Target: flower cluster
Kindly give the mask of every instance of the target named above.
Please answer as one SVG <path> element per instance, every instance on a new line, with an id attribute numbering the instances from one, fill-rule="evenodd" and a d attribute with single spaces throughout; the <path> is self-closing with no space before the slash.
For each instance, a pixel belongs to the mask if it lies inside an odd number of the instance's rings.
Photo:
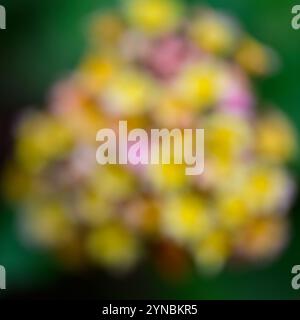
<path id="1" fill-rule="evenodd" d="M 130 268 L 143 256 L 150 255 L 162 270 L 180 270 L 192 260 L 205 272 L 217 272 L 229 262 L 255 262 L 275 257 L 284 246 L 288 237 L 288 220 L 286 216 L 293 192 L 293 183 L 284 166 L 295 153 L 295 134 L 287 119 L 272 108 L 258 109 L 260 103 L 253 91 L 251 77 L 269 74 L 277 65 L 277 58 L 273 51 L 248 35 L 233 18 L 208 8 L 189 10 L 173 0 L 127 0 L 122 6 L 122 10 L 93 16 L 89 34 L 90 46 L 76 70 L 66 79 L 56 84 L 51 92 L 47 110 L 28 113 L 22 117 L 16 129 L 15 161 L 6 168 L 5 189 L 7 196 L 20 204 L 22 231 L 27 241 L 53 250 L 70 265 L 95 263 L 110 270 L 121 271 Z M 95 157 L 97 145 L 95 137 L 100 128 L 117 128 L 118 120 L 127 120 L 129 128 L 205 128 L 205 171 L 200 176 L 186 176 L 185 166 L 172 163 L 156 165 L 97 165 Z"/>

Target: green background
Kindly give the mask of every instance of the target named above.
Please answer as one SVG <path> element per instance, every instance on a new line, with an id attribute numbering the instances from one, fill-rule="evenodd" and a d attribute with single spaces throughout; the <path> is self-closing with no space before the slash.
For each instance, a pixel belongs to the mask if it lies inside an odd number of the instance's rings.
<path id="1" fill-rule="evenodd" d="M 7 291 L 0 291 L 0 297 L 84 297 L 129 298 L 236 299 L 277 299 L 300 298 L 300 291 L 294 291 L 291 287 L 291 269 L 293 265 L 300 264 L 300 201 L 298 193 L 291 215 L 292 223 L 291 241 L 287 250 L 273 264 L 226 270 L 218 276 L 210 278 L 201 276 L 195 271 L 180 281 L 163 280 L 154 270 L 150 263 L 146 261 L 133 273 L 124 278 L 114 278 L 92 269 L 88 274 L 65 271 L 47 254 L 24 247 L 18 233 L 15 209 L 2 199 L 0 207 L 0 263 L 7 268 Z M 1 164 L 8 160 L 12 143 L 11 134 L 14 120 L 20 109 L 31 105 L 43 106 L 49 86 L 75 67 L 86 45 L 84 31 L 88 16 L 95 10 L 113 6 L 117 1 L 101 0 L 1 0 L 7 11 L 7 30 L 0 30 L 0 104 Z M 278 106 L 287 114 L 299 131 L 300 127 L 300 88 L 298 79 L 300 72 L 300 30 L 296 31 L 291 28 L 291 9 L 295 2 L 283 0 L 221 0 L 199 1 L 184 1 L 188 4 L 208 4 L 217 9 L 223 9 L 239 19 L 248 32 L 260 40 L 270 45 L 278 52 L 282 62 L 282 69 L 274 76 L 256 81 L 258 93 L 266 103 L 271 102 Z M 300 169 L 299 157 L 291 167 L 298 186 Z"/>

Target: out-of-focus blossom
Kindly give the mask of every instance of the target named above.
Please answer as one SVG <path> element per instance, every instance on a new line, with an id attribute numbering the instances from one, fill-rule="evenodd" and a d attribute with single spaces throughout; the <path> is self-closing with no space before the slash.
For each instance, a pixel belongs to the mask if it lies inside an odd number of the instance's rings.
<path id="1" fill-rule="evenodd" d="M 123 200 L 129 197 L 136 192 L 135 177 L 122 167 L 110 165 L 101 168 L 97 168 L 90 177 L 87 182 L 87 185 L 103 196 L 105 199 L 110 200 L 118 201 Z"/>
<path id="2" fill-rule="evenodd" d="M 217 62 L 211 61 L 204 61 L 199 63 L 187 65 L 178 76 L 174 85 L 178 94 L 188 105 L 197 110 L 201 111 L 210 108 L 216 102 L 219 97 L 226 74 L 223 66 Z"/>
<path id="3" fill-rule="evenodd" d="M 189 32 L 192 39 L 199 48 L 210 53 L 217 54 L 226 54 L 230 53 L 235 50 L 239 36 L 239 29 L 232 19 L 224 15 L 216 13 L 212 11 L 208 11 L 201 12 L 191 23 L 189 28 Z"/>
<path id="4" fill-rule="evenodd" d="M 185 187 L 187 182 L 187 178 L 185 172 L 186 166 L 182 164 L 169 163 L 171 164 L 159 164 L 155 165 L 155 164 L 147 166 L 146 178 L 152 188 L 158 192 L 172 190 L 179 190 Z"/>
<path id="5" fill-rule="evenodd" d="M 150 102 L 149 99 L 149 93 L 155 94 L 155 90 L 151 83 L 151 80 L 146 77 L 146 75 L 140 74 L 132 70 L 125 70 L 115 74 L 115 75 L 107 84 L 104 91 L 101 96 L 101 101 L 106 108 L 107 112 L 113 114 L 113 115 L 126 116 L 134 115 L 144 113 L 149 107 Z"/>
<path id="6" fill-rule="evenodd" d="M 288 228 L 287 221 L 279 217 L 267 217 L 265 218 L 261 218 L 250 220 L 248 224 L 238 232 L 234 240 L 234 253 L 239 257 L 253 262 L 274 258 L 278 253 L 285 246 L 288 239 Z"/>
<path id="7" fill-rule="evenodd" d="M 74 209 L 75 215 L 74 219 L 79 221 L 79 222 L 88 226 L 93 226 L 100 225 L 106 221 L 114 214 L 113 210 L 114 210 L 113 206 L 109 206 L 105 198 L 103 198 L 100 192 L 91 188 L 86 190 L 79 192 L 74 203 Z"/>
<path id="8" fill-rule="evenodd" d="M 86 244 L 87 252 L 93 261 L 116 271 L 121 271 L 130 267 L 136 262 L 139 254 L 139 246 L 137 238 L 126 228 L 121 224 L 117 222 L 112 222 L 104 225 L 91 231 L 86 240 Z"/>
<path id="9" fill-rule="evenodd" d="M 235 116 L 220 113 L 208 117 L 203 125 L 207 132 L 206 142 L 207 156 L 215 158 L 221 162 L 224 161 L 230 161 L 236 159 L 242 159 L 251 151 L 253 143 L 252 140 L 253 140 L 251 128 L 249 122 Z"/>
<path id="10" fill-rule="evenodd" d="M 40 113 L 41 114 L 35 114 L 31 116 L 28 115 L 23 121 L 17 131 L 18 140 L 16 148 L 17 160 L 27 171 L 39 171 L 49 162 L 61 157 L 68 152 L 72 146 L 72 137 L 70 131 L 64 126 L 62 122 L 52 116 Z"/>
<path id="11" fill-rule="evenodd" d="M 166 201 L 162 209 L 162 227 L 165 234 L 176 241 L 186 243 L 192 243 L 202 238 L 208 233 L 212 226 L 212 219 L 210 210 L 206 200 L 198 196 L 191 194 L 181 195 L 175 194 L 175 195 L 167 197 Z"/>
<path id="12" fill-rule="evenodd" d="M 168 92 L 161 94 L 152 110 L 151 111 L 151 115 L 154 121 L 157 125 L 161 127 L 174 128 L 186 128 L 193 127 L 194 118 L 187 105 L 183 98 L 178 97 L 176 93 L 171 90 Z"/>
<path id="13" fill-rule="evenodd" d="M 203 239 L 195 246 L 194 251 L 196 261 L 201 269 L 205 272 L 209 274 L 213 274 L 217 272 L 222 269 L 228 258 L 231 253 L 230 238 L 229 234 L 222 230 L 213 230 Z"/>
<path id="14" fill-rule="evenodd" d="M 259 155 L 270 160 L 278 163 L 290 160 L 295 153 L 296 147 L 296 136 L 295 131 L 292 127 L 288 121 L 281 113 L 277 112 L 272 112 L 265 115 L 258 119 L 256 126 L 256 148 Z"/>
<path id="15" fill-rule="evenodd" d="M 81 105 L 77 108 L 72 109 L 72 111 L 59 115 L 60 121 L 64 121 L 66 127 L 72 134 L 75 138 L 78 144 L 95 145 L 95 129 L 96 131 L 100 128 L 104 127 L 110 123 L 105 119 L 103 118 L 103 114 L 98 111 L 98 107 L 96 103 L 92 103 L 88 102 Z"/>
<path id="16" fill-rule="evenodd" d="M 167 37 L 160 40 L 150 48 L 149 48 L 146 59 L 146 63 L 154 73 L 161 77 L 166 78 L 173 76 L 179 71 L 182 65 L 190 59 L 192 59 L 194 51 L 185 40 L 179 37 Z"/>
<path id="17" fill-rule="evenodd" d="M 253 148 L 253 134 L 249 122 L 243 118 L 223 113 L 218 113 L 208 117 L 203 121 L 203 125 L 206 134 L 205 139 L 205 165 L 206 169 L 202 175 L 198 177 L 198 182 L 201 188 L 202 184 L 206 188 L 213 188 L 216 190 L 226 187 L 227 183 L 232 183 L 232 177 L 242 171 L 248 160 L 250 160 L 251 152 Z"/>
<path id="18" fill-rule="evenodd" d="M 68 243 L 73 241 L 76 236 L 75 230 L 76 230 L 68 214 L 68 208 L 63 202 L 53 199 L 42 200 L 42 199 L 38 199 L 26 206 L 22 218 L 22 226 L 24 237 L 27 241 L 46 247 L 61 247 Z"/>
<path id="19" fill-rule="evenodd" d="M 115 72 L 118 67 L 119 63 L 118 59 L 110 54 L 106 53 L 102 55 L 91 54 L 84 58 L 79 69 L 78 76 L 77 74 L 78 79 L 81 83 L 83 89 L 93 94 L 99 94 L 108 81 L 111 79 Z"/>
<path id="20" fill-rule="evenodd" d="M 250 209 L 258 214 L 269 214 L 279 210 L 286 201 L 287 192 L 290 186 L 289 178 L 283 170 L 279 168 L 273 167 L 269 164 L 258 164 L 249 168 L 245 173 L 241 180 L 239 188 L 247 202 Z"/>
<path id="21" fill-rule="evenodd" d="M 249 118 L 253 116 L 254 112 L 253 107 L 255 102 L 254 97 L 247 79 L 240 71 L 233 71 L 228 78 L 225 84 L 224 83 L 224 88 L 219 100 L 218 108 L 223 112 L 228 113 L 239 116 Z"/>
<path id="22" fill-rule="evenodd" d="M 234 261 L 254 262 L 276 257 L 284 247 L 289 237 L 287 213 L 295 190 L 294 183 L 285 167 L 286 162 L 293 158 L 296 151 L 296 136 L 293 128 L 284 116 L 273 109 L 261 114 L 257 106 L 257 98 L 251 79 L 252 75 L 261 76 L 274 71 L 279 64 L 272 50 L 247 34 L 238 23 L 224 13 L 205 8 L 190 12 L 173 0 L 124 0 L 123 11 L 96 15 L 91 18 L 90 46 L 79 65 L 70 76 L 56 84 L 51 91 L 47 111 L 27 113 L 16 127 L 14 158 L 6 167 L 2 184 L 7 198 L 19 204 L 21 230 L 26 241 L 52 250 L 68 266 L 95 264 L 115 272 L 131 269 L 141 256 L 141 249 L 152 257 L 163 273 L 177 277 L 187 270 L 192 260 L 205 273 L 215 273 Z M 143 128 L 147 133 L 153 128 L 204 129 L 204 173 L 198 176 L 187 176 L 185 170 L 189 164 L 176 164 L 177 155 L 174 143 L 171 147 L 170 163 L 150 164 L 98 165 L 95 158 L 97 146 L 96 135 L 101 128 L 110 128 L 119 136 L 119 120 L 126 120 L 128 129 Z M 150 155 L 150 146 L 156 152 L 161 150 L 161 145 L 142 142 L 136 156 L 137 160 Z M 117 142 L 115 154 L 124 157 L 134 145 L 130 141 L 124 151 Z"/>
<path id="23" fill-rule="evenodd" d="M 271 72 L 276 68 L 278 64 L 278 60 L 276 54 L 269 48 L 261 44 L 254 39 L 250 38 L 245 38 L 240 44 L 240 45 L 236 52 L 236 59 L 239 64 L 247 71 L 252 74 L 256 75 L 260 75 L 267 74 Z"/>
<path id="24" fill-rule="evenodd" d="M 236 193 L 229 191 L 222 191 L 216 198 L 216 209 L 217 217 L 218 221 L 223 228 L 230 231 L 234 231 L 238 229 L 246 223 L 251 218 L 249 209 L 246 201 L 237 191 Z"/>
<path id="25" fill-rule="evenodd" d="M 131 25 L 139 30 L 151 35 L 155 35 L 165 33 L 171 31 L 177 27 L 180 22 L 181 14 L 181 10 L 180 6 L 177 2 L 170 0 L 130 0 L 125 2 L 125 10 L 128 20 Z"/>

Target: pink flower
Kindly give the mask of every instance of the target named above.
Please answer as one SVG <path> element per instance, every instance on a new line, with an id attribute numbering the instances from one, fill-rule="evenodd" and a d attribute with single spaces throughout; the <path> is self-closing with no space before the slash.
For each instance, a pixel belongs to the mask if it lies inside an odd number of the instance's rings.
<path id="1" fill-rule="evenodd" d="M 253 113 L 254 102 L 254 98 L 250 89 L 246 78 L 238 71 L 234 71 L 228 80 L 228 83 L 225 85 L 223 94 L 221 96 L 220 102 L 218 107 L 221 111 L 232 114 L 245 117 L 251 117 Z"/>
<path id="2" fill-rule="evenodd" d="M 158 40 L 149 50 L 148 54 L 146 58 L 146 65 L 158 76 L 163 78 L 167 78 L 172 76 L 177 73 L 180 68 L 184 62 L 191 58 L 196 54 L 196 50 L 186 43 L 184 39 L 176 36 L 168 36 L 168 37 Z"/>

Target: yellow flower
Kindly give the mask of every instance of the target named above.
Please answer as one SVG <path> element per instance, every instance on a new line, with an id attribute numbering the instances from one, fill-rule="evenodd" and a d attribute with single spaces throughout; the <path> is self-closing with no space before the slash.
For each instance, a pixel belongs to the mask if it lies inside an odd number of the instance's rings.
<path id="1" fill-rule="evenodd" d="M 218 221 L 220 225 L 229 230 L 235 230 L 243 225 L 248 221 L 249 217 L 249 211 L 246 203 L 244 199 L 238 194 L 233 194 L 229 192 L 219 195 L 216 200 L 217 204 L 216 208 L 217 212 Z"/>
<path id="2" fill-rule="evenodd" d="M 225 232 L 221 230 L 214 230 L 201 240 L 193 249 L 193 253 L 196 261 L 203 271 L 210 274 L 213 274 L 220 271 L 224 266 L 231 252 L 231 248 L 229 235 Z"/>
<path id="3" fill-rule="evenodd" d="M 289 195 L 290 181 L 283 169 L 268 165 L 257 164 L 247 170 L 240 186 L 240 190 L 246 202 L 249 209 L 256 214 L 271 214 L 276 211 L 285 207 L 285 202 L 289 200 L 288 193 Z"/>
<path id="4" fill-rule="evenodd" d="M 129 116 L 143 114 L 148 108 L 153 98 L 154 93 L 154 88 L 150 80 L 143 74 L 133 70 L 121 70 L 114 75 L 107 84 L 100 98 L 107 112 L 114 115 Z"/>
<path id="5" fill-rule="evenodd" d="M 115 165 L 108 165 L 106 166 L 102 166 L 97 168 L 87 182 L 87 186 L 88 186 L 90 190 L 96 193 L 101 197 L 107 201 L 116 202 L 123 200 L 135 194 L 136 190 L 136 186 L 134 177 L 127 171 L 123 167 Z"/>
<path id="6" fill-rule="evenodd" d="M 211 227 L 212 221 L 207 203 L 200 195 L 192 194 L 177 194 L 167 197 L 162 208 L 162 230 L 165 235 L 176 241 L 186 243 L 192 243 L 200 239 L 207 234 Z"/>
<path id="7" fill-rule="evenodd" d="M 256 148 L 258 153 L 260 157 L 266 158 L 278 163 L 286 161 L 292 158 L 295 153 L 296 147 L 296 134 L 289 122 L 283 115 L 277 112 L 274 112 L 261 117 L 257 120 L 256 129 Z"/>
<path id="8" fill-rule="evenodd" d="M 76 234 L 75 229 L 69 216 L 68 208 L 60 201 L 48 199 L 46 200 L 36 199 L 30 201 L 29 205 L 25 205 L 25 211 L 21 217 L 23 222 L 22 227 L 27 239 L 37 245 L 56 248 L 64 245 L 73 241 Z"/>
<path id="9" fill-rule="evenodd" d="M 211 53 L 218 54 L 225 54 L 229 53 L 234 50 L 237 41 L 238 33 L 238 27 L 234 25 L 233 21 L 224 15 L 220 14 L 216 14 L 210 11 L 201 14 L 191 23 L 189 31 L 191 38 L 196 44 L 199 48 Z"/>
<path id="10" fill-rule="evenodd" d="M 278 59 L 274 52 L 268 47 L 264 46 L 254 39 L 250 38 L 245 38 L 241 43 L 236 53 L 236 59 L 239 64 L 248 72 L 252 74 L 258 75 L 262 75 L 267 74 L 273 71 L 277 67 L 278 63 Z"/>
<path id="11" fill-rule="evenodd" d="M 72 146 L 73 140 L 69 130 L 57 119 L 47 114 L 38 113 L 24 119 L 17 133 L 17 138 L 16 155 L 19 162 L 25 169 L 31 172 L 38 172 L 50 162 L 65 155 L 69 151 Z"/>
<path id="12" fill-rule="evenodd" d="M 252 132 L 248 121 L 245 120 L 238 117 L 219 113 L 208 117 L 204 123 L 206 138 L 205 145 L 207 156 L 215 158 L 220 162 L 226 162 L 234 159 L 238 159 L 253 148 L 253 143 Z"/>
<path id="13" fill-rule="evenodd" d="M 82 85 L 82 87 L 90 93 L 94 95 L 99 95 L 104 86 L 113 75 L 116 71 L 119 66 L 119 62 L 116 58 L 111 55 L 105 54 L 99 55 L 91 54 L 84 58 L 79 69 L 78 76 L 79 80 Z"/>
<path id="14" fill-rule="evenodd" d="M 276 255 L 282 250 L 286 243 L 288 236 L 287 237 L 288 228 L 287 221 L 283 218 L 271 216 L 273 217 L 261 218 L 250 221 L 245 228 L 240 229 L 240 230 L 234 239 L 235 244 L 234 244 L 236 255 L 245 259 L 252 261 L 254 261 L 273 258 Z"/>
<path id="15" fill-rule="evenodd" d="M 211 61 L 209 62 L 203 62 L 191 65 L 186 66 L 182 72 L 175 81 L 175 89 L 179 96 L 187 105 L 192 107 L 196 110 L 205 110 L 213 106 L 216 102 L 223 87 L 224 82 L 226 75 L 226 71 L 221 65 L 216 62 Z"/>
<path id="16" fill-rule="evenodd" d="M 74 201 L 77 207 L 73 209 L 78 213 L 77 217 L 80 222 L 92 226 L 96 226 L 108 220 L 112 216 L 113 212 L 112 206 L 108 202 L 107 200 L 103 198 L 99 191 L 95 190 L 85 190 L 79 194 Z"/>
<path id="17" fill-rule="evenodd" d="M 205 169 L 202 177 L 204 182 L 209 186 L 218 189 L 224 185 L 229 183 L 232 181 L 232 177 L 238 172 L 242 171 L 247 162 L 247 156 L 252 152 L 253 146 L 253 134 L 249 124 L 246 120 L 233 116 L 220 113 L 210 115 L 206 118 L 203 121 L 205 132 Z"/>
<path id="18" fill-rule="evenodd" d="M 134 235 L 126 228 L 122 225 L 116 222 L 114 222 L 100 227 L 91 231 L 87 236 L 86 245 L 87 252 L 92 260 L 107 268 L 110 268 L 116 271 L 120 271 L 125 270 L 132 266 L 137 260 L 139 253 L 139 249 L 138 242 Z"/>
<path id="19" fill-rule="evenodd" d="M 193 114 L 187 104 L 182 98 L 178 97 L 176 93 L 168 93 L 161 94 L 158 101 L 154 106 L 154 107 L 151 111 L 154 121 L 160 126 L 164 128 L 188 128 L 195 118 Z"/>
<path id="20" fill-rule="evenodd" d="M 151 164 L 147 166 L 147 178 L 150 182 L 150 185 L 153 186 L 154 190 L 160 191 L 175 190 L 185 187 L 187 181 L 186 172 L 185 174 L 186 166 L 183 164 L 175 164 L 171 162 L 170 164 Z"/>
<path id="21" fill-rule="evenodd" d="M 134 27 L 141 31 L 151 35 L 169 32 L 173 29 L 179 24 L 179 20 L 181 16 L 181 10 L 180 6 L 177 1 L 173 0 L 129 0 L 125 2 L 125 12 L 128 18 L 129 23 Z"/>

